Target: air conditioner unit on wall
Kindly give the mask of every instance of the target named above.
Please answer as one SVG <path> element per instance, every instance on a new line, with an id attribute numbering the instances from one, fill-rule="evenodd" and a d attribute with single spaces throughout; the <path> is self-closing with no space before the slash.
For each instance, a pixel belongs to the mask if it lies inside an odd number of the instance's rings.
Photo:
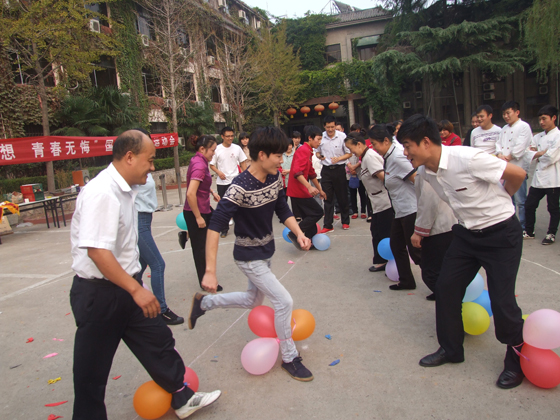
<path id="1" fill-rule="evenodd" d="M 403 102 L 403 107 L 404 109 L 408 109 L 411 108 L 411 102 L 409 101 L 405 101 L 407 102 Z"/>
<path id="2" fill-rule="evenodd" d="M 483 91 L 491 91 L 495 89 L 495 87 L 494 83 L 486 83 L 484 84 L 483 85 Z"/>
<path id="3" fill-rule="evenodd" d="M 165 99 L 165 107 L 170 108 L 172 107 L 172 99 Z"/>
<path id="4" fill-rule="evenodd" d="M 261 22 L 260 20 L 256 20 L 256 29 L 260 29 L 261 27 Z"/>
<path id="5" fill-rule="evenodd" d="M 210 66 L 214 66 L 215 64 L 215 57 L 211 56 L 207 56 L 207 65 Z"/>
<path id="6" fill-rule="evenodd" d="M 218 0 L 218 6 L 219 8 L 223 8 L 227 7 L 226 2 L 226 0 Z"/>
<path id="7" fill-rule="evenodd" d="M 239 17 L 243 19 L 246 19 L 247 18 L 246 13 L 245 11 L 241 10 L 239 10 L 238 13 Z"/>
<path id="8" fill-rule="evenodd" d="M 485 100 L 494 100 L 495 98 L 495 94 L 493 93 L 484 93 L 483 98 Z"/>
<path id="9" fill-rule="evenodd" d="M 146 35 L 141 35 L 141 41 L 143 46 L 148 47 L 149 45 L 149 37 Z"/>
<path id="10" fill-rule="evenodd" d="M 205 106 L 204 102 L 202 101 L 196 101 L 195 104 L 200 107 L 204 108 Z"/>
<path id="11" fill-rule="evenodd" d="M 539 88 L 539 95 L 547 95 L 548 93 L 548 87 L 546 86 L 542 86 L 540 87 Z"/>
<path id="12" fill-rule="evenodd" d="M 184 147 L 186 147 L 185 142 L 185 138 L 183 137 L 179 137 L 179 143 Z"/>
<path id="13" fill-rule="evenodd" d="M 90 31 L 100 33 L 100 23 L 99 21 L 95 19 L 91 19 L 89 23 Z"/>
<path id="14" fill-rule="evenodd" d="M 229 104 L 222 103 L 220 106 L 220 112 L 223 113 L 229 112 L 230 110 Z"/>

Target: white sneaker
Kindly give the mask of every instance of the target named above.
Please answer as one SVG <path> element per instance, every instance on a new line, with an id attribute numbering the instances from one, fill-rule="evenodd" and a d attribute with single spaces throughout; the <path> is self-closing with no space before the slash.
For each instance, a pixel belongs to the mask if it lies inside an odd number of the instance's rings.
<path id="1" fill-rule="evenodd" d="M 232 226 L 233 224 L 233 219 L 230 219 L 229 224 L 229 226 Z"/>
<path id="2" fill-rule="evenodd" d="M 221 394 L 221 390 L 217 390 L 212 392 L 207 393 L 203 392 L 197 392 L 190 398 L 186 404 L 175 411 L 176 414 L 179 419 L 185 419 L 198 410 L 211 404 L 219 398 Z"/>

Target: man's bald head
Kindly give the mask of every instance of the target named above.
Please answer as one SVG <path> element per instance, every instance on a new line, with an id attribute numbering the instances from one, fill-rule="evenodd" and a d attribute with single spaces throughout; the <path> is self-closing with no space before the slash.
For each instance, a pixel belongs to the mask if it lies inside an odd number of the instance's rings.
<path id="1" fill-rule="evenodd" d="M 122 160 L 125 156 L 127 152 L 131 152 L 135 155 L 139 155 L 143 149 L 145 140 L 150 140 L 148 136 L 140 131 L 134 129 L 123 132 L 115 141 L 113 147 L 113 160 L 118 161 Z"/>

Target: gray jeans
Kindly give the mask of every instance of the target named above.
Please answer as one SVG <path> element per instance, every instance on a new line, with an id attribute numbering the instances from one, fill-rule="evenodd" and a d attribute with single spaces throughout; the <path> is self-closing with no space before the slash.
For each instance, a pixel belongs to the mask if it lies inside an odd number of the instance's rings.
<path id="1" fill-rule="evenodd" d="M 270 300 L 275 311 L 275 327 L 280 343 L 283 362 L 290 362 L 299 355 L 292 338 L 291 319 L 293 300 L 290 294 L 270 270 L 271 260 L 267 260 L 243 261 L 235 261 L 239 268 L 248 278 L 248 288 L 246 292 L 237 292 L 221 294 L 208 295 L 203 298 L 201 305 L 202 310 L 211 310 L 217 308 L 253 308 L 262 304 L 265 296 Z"/>

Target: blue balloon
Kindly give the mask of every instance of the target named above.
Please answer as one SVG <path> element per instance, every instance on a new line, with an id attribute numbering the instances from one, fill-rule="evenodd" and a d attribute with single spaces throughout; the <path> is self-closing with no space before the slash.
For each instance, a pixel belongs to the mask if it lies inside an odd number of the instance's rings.
<path id="1" fill-rule="evenodd" d="M 316 249 L 322 251 L 327 250 L 330 246 L 330 238 L 325 234 L 317 234 L 312 238 L 312 242 Z"/>
<path id="2" fill-rule="evenodd" d="M 491 308 L 491 304 L 490 300 L 489 293 L 487 290 L 483 290 L 480 296 L 476 299 L 473 302 L 478 304 L 485 308 L 491 318 L 493 315 L 493 313 Z"/>
<path id="3" fill-rule="evenodd" d="M 383 238 L 379 243 L 377 249 L 377 251 L 381 257 L 389 261 L 394 259 L 394 257 L 390 247 L 390 239 L 388 238 Z"/>
<path id="4" fill-rule="evenodd" d="M 288 234 L 291 232 L 289 228 L 287 227 L 285 227 L 283 231 L 282 235 L 284 239 L 285 240 L 289 243 L 291 243 L 293 242 L 289 239 Z"/>
<path id="5" fill-rule="evenodd" d="M 184 216 L 184 215 L 181 211 L 181 213 L 177 215 L 176 219 L 176 223 L 179 228 L 186 231 L 188 230 L 186 222 Z"/>
<path id="6" fill-rule="evenodd" d="M 476 300 L 480 296 L 484 289 L 484 280 L 478 272 L 475 277 L 471 282 L 467 288 L 464 295 L 463 302 L 470 302 Z"/>

